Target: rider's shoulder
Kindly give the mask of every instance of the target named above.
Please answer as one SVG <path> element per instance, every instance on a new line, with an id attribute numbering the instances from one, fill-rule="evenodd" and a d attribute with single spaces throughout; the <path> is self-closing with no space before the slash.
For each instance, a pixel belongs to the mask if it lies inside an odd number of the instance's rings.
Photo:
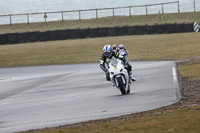
<path id="1" fill-rule="evenodd" d="M 100 59 L 105 59 L 105 55 L 103 54 L 101 54 L 100 57 Z"/>

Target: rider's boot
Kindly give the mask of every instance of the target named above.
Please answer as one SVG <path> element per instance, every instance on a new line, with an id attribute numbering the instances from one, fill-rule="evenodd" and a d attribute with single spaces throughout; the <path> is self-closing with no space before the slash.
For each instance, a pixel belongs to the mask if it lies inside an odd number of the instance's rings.
<path id="1" fill-rule="evenodd" d="M 132 76 L 132 72 L 133 71 L 129 72 L 129 79 L 134 82 L 135 81 L 137 80 Z"/>
<path id="2" fill-rule="evenodd" d="M 107 81 L 111 81 L 108 71 L 107 73 L 106 71 L 105 76 L 106 74 L 106 79 Z"/>

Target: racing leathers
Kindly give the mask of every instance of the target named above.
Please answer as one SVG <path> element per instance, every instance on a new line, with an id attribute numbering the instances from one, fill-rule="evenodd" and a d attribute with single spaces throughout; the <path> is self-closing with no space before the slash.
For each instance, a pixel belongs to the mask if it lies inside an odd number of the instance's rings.
<path id="1" fill-rule="evenodd" d="M 112 58 L 113 57 L 118 58 L 124 62 L 125 67 L 127 70 L 129 74 L 130 79 L 133 81 L 136 81 L 131 78 L 132 76 L 131 77 L 132 71 L 132 67 L 128 62 L 125 57 L 119 55 L 119 51 L 114 52 L 113 50 L 112 53 L 109 57 L 106 57 L 103 53 L 100 57 L 100 67 L 105 73 L 107 82 L 108 81 L 110 81 L 110 78 L 108 70 L 108 64 Z"/>

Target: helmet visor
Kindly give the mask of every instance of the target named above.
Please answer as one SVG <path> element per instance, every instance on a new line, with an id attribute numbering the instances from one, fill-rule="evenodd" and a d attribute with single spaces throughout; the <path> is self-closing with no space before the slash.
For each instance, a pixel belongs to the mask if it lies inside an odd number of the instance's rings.
<path id="1" fill-rule="evenodd" d="M 107 57 L 109 57 L 111 54 L 111 52 L 106 52 L 103 54 Z"/>

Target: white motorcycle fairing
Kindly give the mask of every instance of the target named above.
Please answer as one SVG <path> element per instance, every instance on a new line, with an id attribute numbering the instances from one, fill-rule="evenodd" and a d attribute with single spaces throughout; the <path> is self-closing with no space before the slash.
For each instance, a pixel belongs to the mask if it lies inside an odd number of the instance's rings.
<path id="1" fill-rule="evenodd" d="M 130 81 L 128 73 L 124 66 L 124 63 L 119 59 L 117 59 L 113 57 L 110 62 L 109 64 L 109 68 L 108 70 L 113 86 L 117 86 L 115 87 L 117 88 L 121 91 L 122 95 L 128 94 L 130 92 L 130 88 L 131 80 Z"/>

